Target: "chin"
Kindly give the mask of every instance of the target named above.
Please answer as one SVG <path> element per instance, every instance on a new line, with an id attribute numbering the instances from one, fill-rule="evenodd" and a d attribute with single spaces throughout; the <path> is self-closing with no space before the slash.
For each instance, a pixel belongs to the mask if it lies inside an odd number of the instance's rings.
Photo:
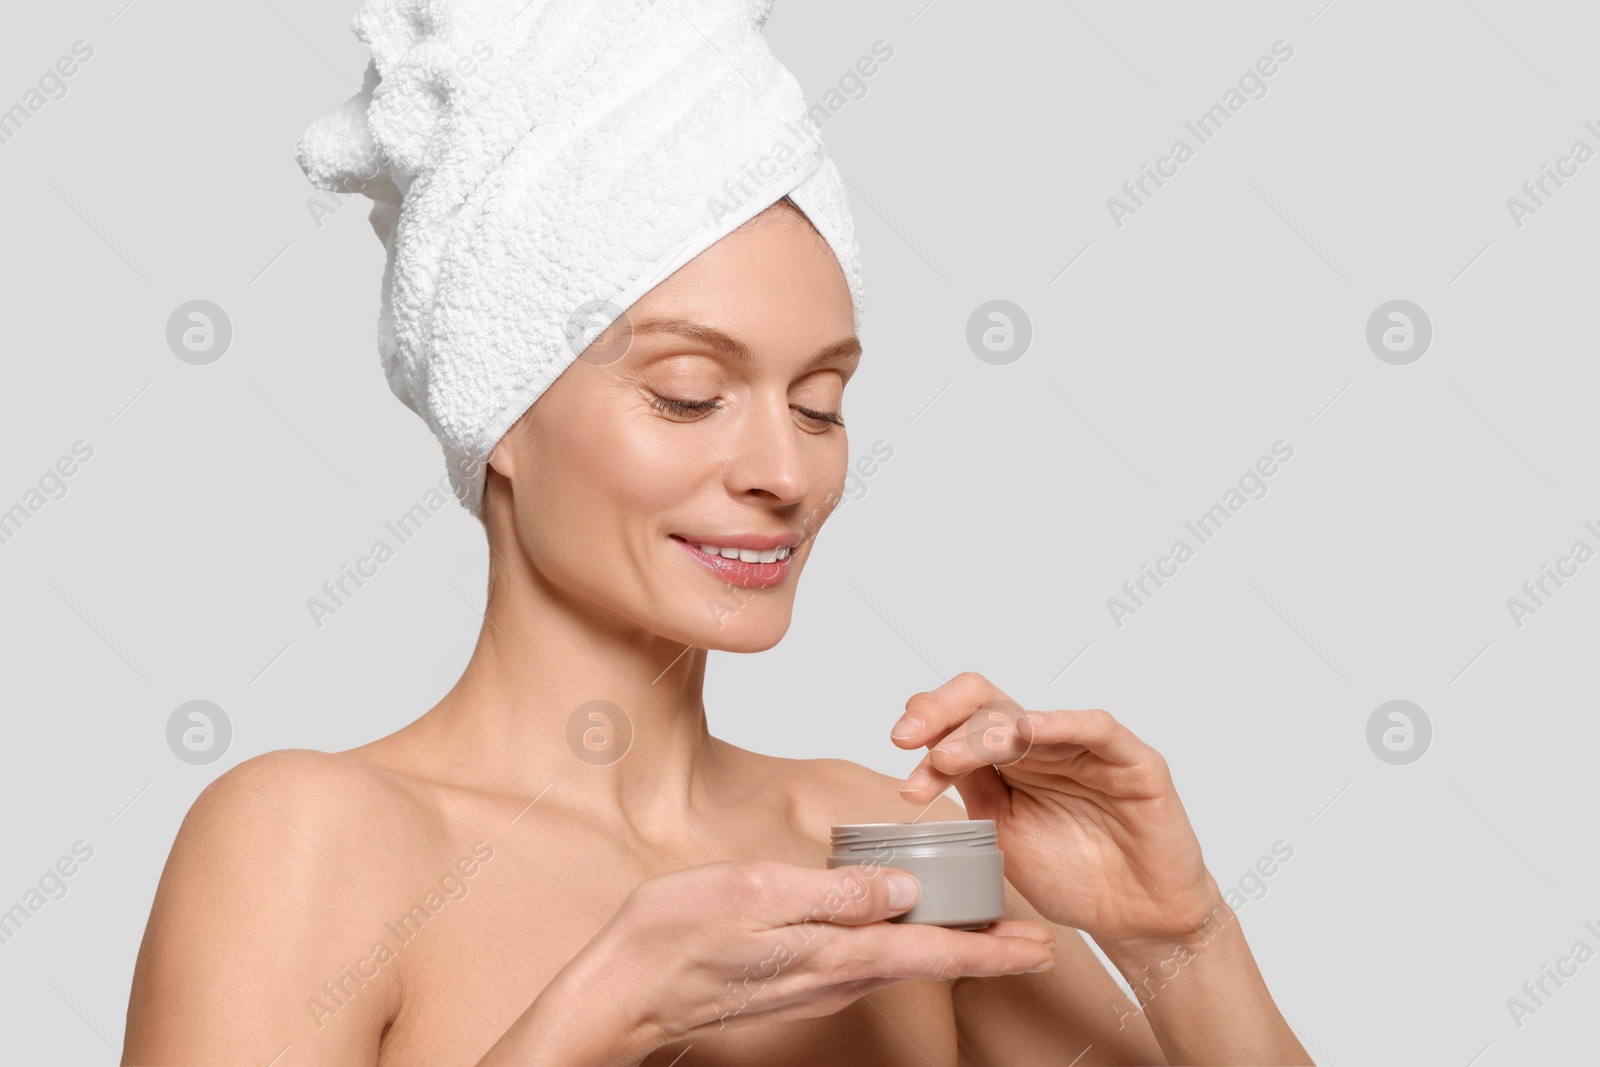
<path id="1" fill-rule="evenodd" d="M 731 639 L 726 635 L 721 634 L 708 638 L 700 647 L 734 653 L 756 653 L 765 651 L 777 645 L 785 633 L 787 628 L 766 633 L 749 635 L 747 639 L 736 638 Z"/>
<path id="2" fill-rule="evenodd" d="M 717 618 L 704 618 L 688 628 L 683 640 L 697 647 L 737 653 L 751 653 L 764 651 L 777 645 L 789 628 L 792 616 L 792 602 L 786 600 L 781 604 L 750 605 Z"/>

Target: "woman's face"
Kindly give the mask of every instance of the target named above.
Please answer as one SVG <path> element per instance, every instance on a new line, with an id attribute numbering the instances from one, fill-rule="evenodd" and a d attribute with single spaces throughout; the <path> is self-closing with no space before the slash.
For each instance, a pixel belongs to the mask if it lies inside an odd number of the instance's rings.
<path id="1" fill-rule="evenodd" d="M 797 581 L 818 529 L 841 497 L 848 459 L 841 396 L 860 356 L 846 280 L 829 246 L 799 214 L 781 203 L 707 249 L 646 294 L 569 366 L 495 448 L 489 475 L 491 548 L 521 551 L 535 580 L 620 624 L 698 647 L 755 652 L 775 645 L 789 626 Z M 788 558 L 769 562 L 775 547 Z"/>

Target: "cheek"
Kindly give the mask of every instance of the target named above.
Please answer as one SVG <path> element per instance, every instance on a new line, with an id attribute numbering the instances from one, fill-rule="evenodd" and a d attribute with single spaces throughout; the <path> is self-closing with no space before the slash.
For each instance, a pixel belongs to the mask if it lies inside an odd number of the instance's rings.
<path id="1" fill-rule="evenodd" d="M 842 491 L 853 478 L 848 442 L 845 432 L 841 430 L 827 435 L 829 444 L 824 453 L 823 465 L 819 471 L 821 475 L 820 482 L 836 494 Z"/>
<path id="2" fill-rule="evenodd" d="M 611 497 L 637 519 L 680 504 L 716 476 L 722 462 L 713 431 L 692 423 L 677 423 L 647 414 L 631 414 L 618 418 L 592 458 L 594 484 L 605 486 Z"/>
<path id="3" fill-rule="evenodd" d="M 803 511 L 794 516 L 792 523 L 800 534 L 808 540 L 817 534 L 822 526 L 851 494 L 851 487 L 857 479 L 851 474 L 848 447 L 844 433 L 826 435 L 818 440 L 827 442 L 819 445 L 813 469 L 816 480 L 811 496 L 805 503 Z"/>
<path id="4" fill-rule="evenodd" d="M 538 482 L 526 505 L 529 528 L 536 531 L 547 562 L 583 557 L 591 561 L 598 555 L 619 563 L 640 544 L 640 539 L 671 532 L 660 527 L 717 472 L 718 452 L 693 426 L 673 424 L 646 414 L 619 412 L 614 404 L 597 403 L 548 425 L 529 450 Z"/>

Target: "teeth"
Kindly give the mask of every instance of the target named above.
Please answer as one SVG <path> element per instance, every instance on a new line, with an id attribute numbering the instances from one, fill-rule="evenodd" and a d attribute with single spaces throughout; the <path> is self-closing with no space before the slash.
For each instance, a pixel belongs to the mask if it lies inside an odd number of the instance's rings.
<path id="1" fill-rule="evenodd" d="M 711 555 L 720 555 L 725 558 L 751 563 L 768 563 L 786 559 L 790 552 L 787 546 L 769 550 L 756 550 L 717 546 L 708 544 L 696 544 L 696 547 Z"/>

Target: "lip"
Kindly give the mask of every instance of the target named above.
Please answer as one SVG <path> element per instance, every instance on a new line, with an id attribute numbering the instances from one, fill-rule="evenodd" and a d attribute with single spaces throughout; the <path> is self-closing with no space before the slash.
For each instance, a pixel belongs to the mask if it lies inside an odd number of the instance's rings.
<path id="1" fill-rule="evenodd" d="M 784 559 L 767 563 L 749 563 L 703 552 L 682 535 L 669 535 L 697 563 L 726 582 L 746 588 L 769 588 L 781 584 L 788 578 L 795 555 L 793 549 L 798 542 L 792 537 L 776 537 L 760 535 L 739 535 L 730 539 L 727 535 L 717 535 L 717 539 L 707 538 L 702 542 L 758 550 L 789 546 L 792 551 Z"/>
<path id="2" fill-rule="evenodd" d="M 706 535 L 672 534 L 674 538 L 698 544 L 710 543 L 722 547 L 730 547 L 762 551 L 783 547 L 787 547 L 792 550 L 800 544 L 799 539 L 791 534 L 780 535 L 760 534 L 719 534 Z"/>

